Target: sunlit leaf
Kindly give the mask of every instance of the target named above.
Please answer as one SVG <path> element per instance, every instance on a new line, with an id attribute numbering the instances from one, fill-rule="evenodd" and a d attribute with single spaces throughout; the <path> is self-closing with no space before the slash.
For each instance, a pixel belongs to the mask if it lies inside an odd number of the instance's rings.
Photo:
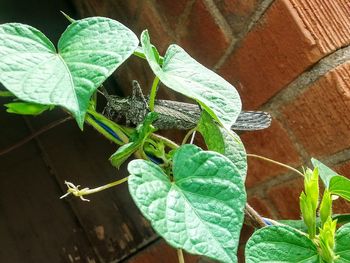
<path id="1" fill-rule="evenodd" d="M 90 97 L 95 91 L 115 70 L 121 64 L 131 55 L 138 45 L 138 39 L 128 28 L 116 21 L 108 18 L 94 17 L 72 22 L 60 38 L 57 53 L 54 46 L 44 34 L 30 26 L 17 23 L 11 23 L 0 25 L 0 81 L 6 88 L 23 101 L 47 105 L 58 105 L 64 107 L 73 114 L 81 128 L 82 128 Z"/>
<path id="2" fill-rule="evenodd" d="M 180 47 L 176 45 L 171 45 L 166 52 L 162 65 L 159 65 L 159 60 L 153 50 L 147 30 L 141 34 L 141 41 L 145 57 L 153 71 L 166 86 L 171 89 L 197 101 L 201 106 L 205 110 L 215 119 L 221 123 L 229 130 L 236 120 L 241 110 L 241 101 L 238 93 L 234 87 L 220 76 L 205 67 L 195 60 Z"/>
<path id="3" fill-rule="evenodd" d="M 269 263 L 273 262 L 286 263 L 317 263 L 321 262 L 318 253 L 317 248 L 307 236 L 297 230 L 287 226 L 268 226 L 256 231 L 247 242 L 245 253 L 247 263 Z"/>
<path id="4" fill-rule="evenodd" d="M 160 167 L 149 161 L 135 160 L 129 163 L 128 168 L 130 173 L 129 180 L 129 190 L 135 202 L 146 218 L 150 220 L 153 227 L 168 243 L 175 247 L 184 249 L 191 253 L 203 255 L 224 262 L 237 262 L 236 252 L 238 245 L 240 232 L 243 220 L 246 197 L 242 178 L 237 169 L 232 162 L 222 155 L 211 151 L 204 151 L 193 145 L 184 145 L 175 152 L 173 163 L 173 176 L 172 180 L 162 171 Z"/>

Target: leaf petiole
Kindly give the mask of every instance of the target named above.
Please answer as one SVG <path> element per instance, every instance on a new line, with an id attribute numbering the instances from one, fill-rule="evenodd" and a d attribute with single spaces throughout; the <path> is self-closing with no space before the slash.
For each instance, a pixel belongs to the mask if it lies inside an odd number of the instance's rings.
<path id="1" fill-rule="evenodd" d="M 193 128 L 187 132 L 181 144 L 181 145 L 186 144 L 186 143 L 190 137 L 192 135 L 196 132 L 197 128 L 196 126 L 195 128 Z M 191 142 L 190 144 L 192 144 Z"/>
<path id="2" fill-rule="evenodd" d="M 160 79 L 156 76 L 153 81 L 152 85 L 151 90 L 149 101 L 149 107 L 150 111 L 154 111 L 155 98 L 157 93 L 158 86 Z"/>
<path id="3" fill-rule="evenodd" d="M 177 254 L 179 262 L 180 263 L 185 263 L 185 262 L 182 249 L 177 249 Z"/>

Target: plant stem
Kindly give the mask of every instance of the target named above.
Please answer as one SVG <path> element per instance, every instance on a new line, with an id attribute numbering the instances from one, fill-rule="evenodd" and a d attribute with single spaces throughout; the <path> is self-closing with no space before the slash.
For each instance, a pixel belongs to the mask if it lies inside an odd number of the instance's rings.
<path id="1" fill-rule="evenodd" d="M 145 55 L 143 50 L 142 47 L 138 46 L 136 50 L 134 51 L 133 55 L 134 55 L 142 59 L 147 60 L 146 55 Z M 162 65 L 164 60 L 164 59 L 161 55 L 159 58 L 160 62 L 159 60 L 160 65 Z"/>
<path id="2" fill-rule="evenodd" d="M 149 102 L 149 107 L 150 111 L 154 111 L 155 97 L 156 97 L 157 89 L 160 79 L 156 76 L 153 81 L 150 95 Z"/>
<path id="3" fill-rule="evenodd" d="M 191 141 L 190 139 L 190 144 L 193 144 L 195 137 L 196 133 L 196 129 L 192 134 Z"/>
<path id="4" fill-rule="evenodd" d="M 174 142 L 169 139 L 166 138 L 160 135 L 152 133 L 151 135 L 150 133 L 150 138 L 153 139 L 158 140 L 162 142 L 167 146 L 172 149 L 176 149 L 179 148 L 179 145 L 178 145 Z"/>
<path id="5" fill-rule="evenodd" d="M 191 135 L 195 132 L 196 132 L 197 127 L 193 128 L 192 129 L 188 131 L 183 140 L 181 144 L 182 145 L 186 143 Z"/>
<path id="6" fill-rule="evenodd" d="M 244 209 L 245 215 L 244 223 L 247 225 L 249 225 L 255 228 L 261 228 L 266 226 L 268 225 L 264 222 L 262 217 L 247 203 L 246 202 L 245 211 Z"/>
<path id="7" fill-rule="evenodd" d="M 99 192 L 112 187 L 116 186 L 125 182 L 128 180 L 128 177 L 125 177 L 121 179 L 111 183 L 95 188 L 87 190 L 85 194 L 83 195 L 87 195 Z"/>
<path id="8" fill-rule="evenodd" d="M 256 158 L 275 164 L 281 166 L 297 173 L 303 177 L 304 177 L 303 173 L 302 173 L 296 169 L 290 166 L 279 162 L 274 160 L 270 159 L 269 158 L 254 154 L 248 154 L 247 152 L 247 156 L 250 157 Z"/>
<path id="9" fill-rule="evenodd" d="M 179 263 L 185 263 L 185 262 L 182 249 L 177 249 L 177 252 Z"/>
<path id="10" fill-rule="evenodd" d="M 84 201 L 90 201 L 83 196 L 88 195 L 96 193 L 112 187 L 116 186 L 125 182 L 128 180 L 128 177 L 126 177 L 111 183 L 98 187 L 92 189 L 88 188 L 79 189 L 79 185 L 77 186 L 70 182 L 65 182 L 68 188 L 67 193 L 60 197 L 60 199 L 62 199 L 71 194 L 72 194 L 77 197 L 81 197 L 79 198 Z"/>

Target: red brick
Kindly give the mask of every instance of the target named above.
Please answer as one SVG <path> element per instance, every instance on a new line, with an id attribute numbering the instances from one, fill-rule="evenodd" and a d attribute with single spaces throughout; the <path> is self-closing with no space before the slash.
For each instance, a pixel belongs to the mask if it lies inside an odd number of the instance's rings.
<path id="1" fill-rule="evenodd" d="M 174 263 L 178 263 L 178 259 L 176 249 L 173 248 L 168 245 L 163 241 L 161 241 L 151 245 L 144 250 L 143 249 L 140 253 L 139 251 L 136 256 L 132 257 L 131 259 L 126 262 L 130 263 L 150 263 L 161 262 Z M 185 258 L 185 262 L 190 263 L 196 263 L 199 257 L 197 256 L 189 255 L 184 253 Z"/>
<path id="2" fill-rule="evenodd" d="M 337 198 L 339 199 L 333 201 L 333 213 L 336 214 L 342 214 L 346 213 L 349 214 L 350 212 L 350 205 L 349 201 L 347 201 L 341 198 Z"/>
<path id="3" fill-rule="evenodd" d="M 251 16 L 262 1 L 263 0 L 247 0 L 243 1 L 239 0 L 215 0 L 216 5 L 231 27 L 232 31 L 237 34 L 241 32 L 247 25 L 250 21 Z"/>
<path id="4" fill-rule="evenodd" d="M 271 209 L 268 204 L 259 197 L 257 196 L 253 196 L 248 199 L 248 202 L 252 208 L 262 216 L 265 217 L 272 217 Z"/>
<path id="5" fill-rule="evenodd" d="M 301 142 L 310 155 L 317 157 L 329 155 L 350 147 L 350 141 L 349 131 L 350 123 L 350 81 L 350 62 L 339 66 L 326 74 L 313 84 L 294 101 L 284 107 L 283 112 L 290 126 L 300 142 Z"/>
<path id="6" fill-rule="evenodd" d="M 230 38 L 217 23 L 215 19 L 209 11 L 203 0 L 197 0 L 194 5 L 188 19 L 187 23 L 184 28 L 185 31 L 181 38 L 180 43 L 187 51 L 191 55 L 206 66 L 211 67 L 219 60 L 229 46 Z"/>
<path id="7" fill-rule="evenodd" d="M 259 22 L 247 35 L 240 45 L 222 66 L 220 73 L 231 82 L 242 84 L 241 93 L 244 104 L 249 108 L 256 108 L 264 103 L 299 75 L 321 58 L 340 47 L 349 44 L 350 39 L 349 26 L 349 10 L 344 1 L 288 0 L 278 0 L 273 3 Z M 334 31 L 337 23 L 339 23 L 337 31 Z M 332 35 L 336 37 L 333 41 Z M 335 19 L 339 14 L 338 20 Z"/>
<path id="8" fill-rule="evenodd" d="M 300 219 L 300 215 L 299 198 L 300 195 L 303 190 L 303 180 L 302 178 L 287 182 L 283 184 L 276 186 L 268 191 L 269 200 L 273 202 L 280 217 L 279 219 Z"/>
<path id="9" fill-rule="evenodd" d="M 350 38 L 350 7 L 348 1 L 330 0 L 289 0 L 298 14 L 305 27 L 311 34 L 322 51 L 324 53 L 328 53 L 341 47 L 349 44 Z"/>
<path id="10" fill-rule="evenodd" d="M 170 0 L 156 0 L 156 4 L 158 5 L 160 12 L 166 19 L 168 23 L 168 24 L 172 30 L 175 30 L 178 22 L 179 17 L 181 16 L 185 9 L 189 1 L 185 0 L 176 0 L 178 1 Z"/>
<path id="11" fill-rule="evenodd" d="M 271 127 L 264 130 L 244 133 L 241 137 L 248 153 L 261 155 L 293 166 L 297 166 L 301 163 L 297 152 L 283 127 L 275 120 L 273 120 Z M 284 168 L 256 158 L 248 157 L 248 174 L 246 184 L 248 188 L 257 185 L 266 180 L 289 171 Z"/>
<path id="12" fill-rule="evenodd" d="M 350 178 L 350 160 L 347 161 L 341 164 L 334 167 L 334 169 L 338 174 L 348 177 L 346 178 Z"/>

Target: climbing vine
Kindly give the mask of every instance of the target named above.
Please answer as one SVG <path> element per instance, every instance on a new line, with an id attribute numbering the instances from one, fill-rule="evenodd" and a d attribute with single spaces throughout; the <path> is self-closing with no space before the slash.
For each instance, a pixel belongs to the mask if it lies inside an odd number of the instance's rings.
<path id="1" fill-rule="evenodd" d="M 115 20 L 101 17 L 93 17 L 80 20 L 69 19 L 71 23 L 61 37 L 56 48 L 44 34 L 29 25 L 10 23 L 0 25 L 0 81 L 6 89 L 0 95 L 13 100 L 5 105 L 9 113 L 36 115 L 59 106 L 75 119 L 81 131 L 87 123 L 119 147 L 110 158 L 111 164 L 118 169 L 133 153 L 138 158 L 128 163 L 129 177 L 94 189 L 85 188 L 81 189 L 70 182 L 66 182 L 68 189 L 63 197 L 72 194 L 86 201 L 86 196 L 120 184 L 127 181 L 132 198 L 142 213 L 151 223 L 156 232 L 172 246 L 179 249 L 179 261 L 183 262 L 181 249 L 222 262 L 237 262 L 237 251 L 241 229 L 244 222 L 252 224 L 257 229 L 247 243 L 245 252 L 246 262 L 350 262 L 350 226 L 347 215 L 332 215 L 332 201 L 336 196 L 350 201 L 350 181 L 313 158 L 313 169 L 306 168 L 303 172 L 290 168 L 304 177 L 304 188 L 300 196 L 301 221 L 278 221 L 261 217 L 247 203 L 244 183 L 247 171 L 247 156 L 261 158 L 279 165 L 287 166 L 260 156 L 247 155 L 239 136 L 231 129 L 242 112 L 239 94 L 233 86 L 214 72 L 200 64 L 178 45 L 170 45 L 164 56 L 160 55 L 146 30 L 142 32 L 140 39 L 129 29 Z M 101 112 L 96 112 L 97 92 L 103 93 L 103 82 L 131 56 L 136 56 L 146 61 L 155 75 L 145 113 L 135 127 L 118 123 Z M 157 103 L 156 99 L 159 82 L 168 88 L 184 95 L 196 102 L 200 108 L 199 120 L 184 139 L 183 145 L 179 145 L 157 134 L 157 124 L 162 116 L 156 109 Z M 187 140 L 197 132 L 203 136 L 207 151 Z M 120 107 L 120 114 L 136 119 L 137 108 L 124 113 Z M 324 192 L 320 198 L 319 176 L 324 186 Z M 117 103 L 113 109 L 118 109 Z"/>

